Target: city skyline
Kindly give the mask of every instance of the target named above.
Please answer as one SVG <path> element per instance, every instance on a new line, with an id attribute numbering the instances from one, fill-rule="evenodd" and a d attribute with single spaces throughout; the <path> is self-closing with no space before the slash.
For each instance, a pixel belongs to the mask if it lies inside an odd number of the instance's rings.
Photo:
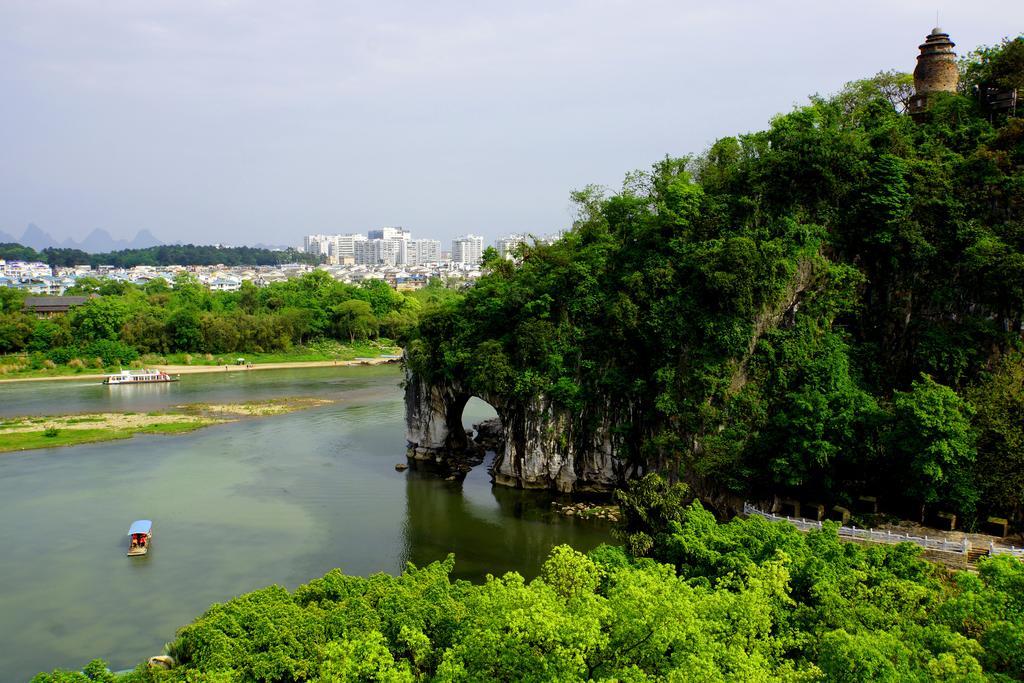
<path id="1" fill-rule="evenodd" d="M 291 244 L 293 235 L 314 232 L 350 232 L 381 224 L 402 224 L 446 242 L 459 234 L 481 233 L 488 242 L 507 232 L 555 233 L 573 220 L 569 192 L 592 183 L 616 188 L 625 174 L 668 155 L 700 154 L 717 137 L 765 128 L 773 115 L 884 69 L 913 70 L 916 47 L 932 27 L 937 8 L 961 55 L 1021 29 L 1024 17 L 1019 1 L 862 3 L 854 14 L 845 6 L 800 1 L 776 5 L 735 0 L 711 7 L 652 0 L 639 3 L 526 3 L 504 7 L 475 7 L 452 3 L 363 7 L 307 2 L 299 11 L 272 3 L 106 3 L 100 7 L 50 0 L 0 5 L 0 84 L 6 95 L 0 137 L 6 163 L 0 166 L 0 231 L 17 236 L 32 222 L 59 240 L 80 239 L 99 228 L 122 240 L 146 229 L 167 243 Z"/>
<path id="2" fill-rule="evenodd" d="M 511 233 L 499 236 L 492 244 L 486 244 L 483 236 L 470 233 L 456 237 L 447 251 L 442 248 L 440 240 L 429 237 L 413 238 L 411 231 L 400 226 L 389 226 L 370 230 L 365 233 L 314 233 L 305 235 L 298 249 L 303 252 L 317 256 L 327 263 L 333 265 L 421 265 L 447 262 L 464 265 L 479 265 L 486 247 L 494 247 L 502 258 L 511 258 L 514 247 L 533 238 L 539 241 L 550 241 L 552 236 L 533 235 L 522 233 Z"/>

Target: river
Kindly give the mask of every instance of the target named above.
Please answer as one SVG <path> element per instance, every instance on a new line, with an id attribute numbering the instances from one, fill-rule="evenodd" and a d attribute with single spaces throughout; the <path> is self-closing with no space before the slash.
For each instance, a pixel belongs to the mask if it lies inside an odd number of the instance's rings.
<path id="1" fill-rule="evenodd" d="M 394 464 L 405 461 L 403 404 L 397 367 L 377 366 L 187 375 L 177 384 L 109 388 L 96 383 L 67 381 L 0 384 L 0 416 L 59 414 L 115 410 L 150 411 L 190 402 L 220 403 L 294 396 L 334 398 L 333 404 L 281 416 L 244 420 L 176 436 L 138 436 L 128 440 L 0 455 L 0 679 L 18 681 L 54 667 L 79 668 L 94 656 L 106 659 L 114 669 L 129 668 L 161 650 L 179 628 L 200 615 L 211 604 L 274 582 L 292 588 L 337 567 L 350 574 L 398 573 L 407 561 L 420 565 L 456 553 L 455 577 L 481 580 L 488 573 L 515 571 L 533 577 L 551 546 L 565 542 L 583 551 L 609 539 L 608 527 L 552 515 L 549 494 L 492 487 L 484 467 L 476 467 L 460 485 L 418 471 L 395 472 Z M 137 518 L 154 519 L 154 546 L 147 558 L 125 558 L 127 525 Z M 485 403 L 473 401 L 463 417 L 467 424 L 494 413 Z"/>

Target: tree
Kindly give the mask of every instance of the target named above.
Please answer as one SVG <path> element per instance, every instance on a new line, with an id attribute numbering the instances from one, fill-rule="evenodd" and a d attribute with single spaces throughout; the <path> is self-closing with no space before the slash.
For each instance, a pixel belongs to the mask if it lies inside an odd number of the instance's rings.
<path id="1" fill-rule="evenodd" d="M 172 291 L 170 284 L 163 277 L 157 277 L 151 279 L 143 285 L 143 290 L 147 295 L 165 294 Z"/>
<path id="2" fill-rule="evenodd" d="M 361 282 L 354 295 L 370 303 L 373 314 L 379 318 L 391 311 L 397 310 L 402 306 L 404 299 L 401 294 L 396 291 L 384 281 L 379 279 L 371 279 Z"/>
<path id="3" fill-rule="evenodd" d="M 846 112 L 851 113 L 873 99 L 880 98 L 887 100 L 898 113 L 904 113 L 908 110 L 910 101 L 915 94 L 913 78 L 912 74 L 890 70 L 881 72 L 870 78 L 847 83 L 837 97 L 840 104 Z"/>
<path id="4" fill-rule="evenodd" d="M 0 314 L 19 312 L 22 311 L 25 295 L 22 290 L 6 287 L 0 287 Z"/>
<path id="5" fill-rule="evenodd" d="M 960 90 L 966 94 L 973 94 L 975 87 L 992 86 L 1004 89 L 1024 89 L 1024 35 L 1020 35 L 1012 39 L 1006 37 L 1000 44 L 992 46 L 982 46 L 971 52 L 961 60 L 959 66 L 961 71 Z"/>
<path id="6" fill-rule="evenodd" d="M 973 514 L 979 496 L 972 467 L 976 459 L 975 434 L 971 426 L 974 408 L 948 387 L 937 383 L 925 374 L 914 383 L 910 392 L 898 392 L 894 398 L 894 412 L 891 441 L 897 461 L 909 475 L 904 482 L 907 490 L 924 503 L 950 505 L 963 514 Z"/>
<path id="7" fill-rule="evenodd" d="M 186 271 L 180 271 L 175 275 L 173 287 L 178 300 L 182 305 L 198 310 L 202 309 L 204 303 L 210 294 L 206 289 L 199 281 L 197 277 Z"/>
<path id="8" fill-rule="evenodd" d="M 167 321 L 166 328 L 170 333 L 170 345 L 174 350 L 183 351 L 200 351 L 203 340 L 203 332 L 200 317 L 197 311 L 192 308 L 187 307 L 178 309 L 171 314 Z"/>
<path id="9" fill-rule="evenodd" d="M 681 483 L 670 484 L 656 473 L 650 473 L 640 479 L 628 482 L 626 490 L 616 490 L 615 497 L 621 510 L 621 523 L 613 534 L 623 541 L 628 551 L 635 557 L 651 556 L 657 549 L 664 546 L 666 535 L 672 531 L 672 524 L 683 520 L 684 506 L 690 495 L 688 487 Z"/>
<path id="10" fill-rule="evenodd" d="M 90 299 L 82 304 L 72 308 L 69 313 L 71 327 L 75 334 L 77 339 L 83 341 L 93 341 L 102 339 L 117 340 L 124 323 L 128 320 L 129 311 L 127 305 L 117 297 L 98 297 Z"/>
<path id="11" fill-rule="evenodd" d="M 62 316 L 54 319 L 41 319 L 36 321 L 31 336 L 27 344 L 27 348 L 32 351 L 46 351 L 52 348 L 66 346 L 72 344 L 72 338 L 67 316 Z"/>
<path id="12" fill-rule="evenodd" d="M 35 321 L 32 317 L 19 312 L 0 316 L 0 353 L 9 353 L 23 350 L 29 342 L 35 327 Z"/>
<path id="13" fill-rule="evenodd" d="M 977 475 L 983 501 L 989 509 L 1008 512 L 1013 519 L 1020 521 L 1024 516 L 1024 358 L 1017 352 L 1003 358 L 988 378 L 970 389 L 967 395 L 976 410 L 973 423 L 978 435 Z"/>
<path id="14" fill-rule="evenodd" d="M 338 334 L 347 337 L 352 344 L 358 339 L 365 339 L 375 335 L 379 326 L 379 322 L 373 313 L 370 303 L 362 300 L 348 300 L 334 307 L 335 324 Z"/>
<path id="15" fill-rule="evenodd" d="M 481 266 L 484 268 L 493 268 L 500 264 L 503 260 L 496 248 L 492 246 L 488 246 L 483 251 L 481 259 Z"/>

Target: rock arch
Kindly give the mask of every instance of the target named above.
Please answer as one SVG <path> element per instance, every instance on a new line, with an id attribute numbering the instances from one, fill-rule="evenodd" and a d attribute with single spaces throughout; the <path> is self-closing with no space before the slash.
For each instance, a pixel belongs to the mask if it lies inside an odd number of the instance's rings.
<path id="1" fill-rule="evenodd" d="M 462 412 L 469 399 L 475 395 L 493 406 L 501 423 L 503 447 L 495 459 L 492 474 L 495 484 L 524 488 L 557 490 L 561 492 L 611 490 L 622 478 L 623 474 L 614 454 L 610 425 L 603 423 L 583 434 L 576 429 L 570 415 L 543 396 L 523 402 L 484 392 L 475 392 L 455 381 L 428 381 L 407 369 L 405 386 L 406 434 L 409 458 L 443 464 L 465 457 L 470 446 L 462 424 Z"/>

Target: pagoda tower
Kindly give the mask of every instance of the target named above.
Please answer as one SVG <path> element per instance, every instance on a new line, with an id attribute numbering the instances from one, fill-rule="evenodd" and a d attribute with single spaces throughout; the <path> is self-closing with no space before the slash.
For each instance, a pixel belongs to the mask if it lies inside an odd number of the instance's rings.
<path id="1" fill-rule="evenodd" d="M 953 51 L 955 45 L 941 28 L 935 27 L 919 47 L 920 52 L 914 74 L 915 96 L 911 99 L 909 110 L 912 116 L 927 111 L 929 94 L 940 92 L 956 93 L 959 78 L 959 74 L 956 63 L 956 55 Z"/>

